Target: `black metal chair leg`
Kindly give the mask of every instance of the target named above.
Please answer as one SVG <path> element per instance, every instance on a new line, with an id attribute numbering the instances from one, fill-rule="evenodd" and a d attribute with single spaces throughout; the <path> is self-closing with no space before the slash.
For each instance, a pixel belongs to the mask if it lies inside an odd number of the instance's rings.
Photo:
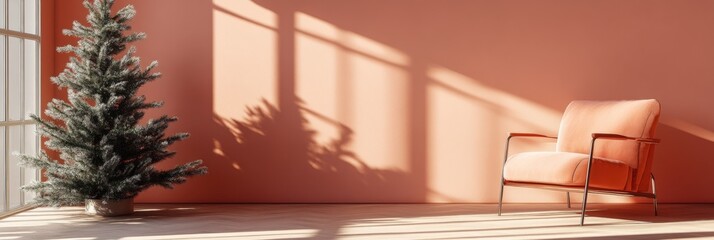
<path id="1" fill-rule="evenodd" d="M 502 180 L 501 185 L 499 198 L 498 207 L 498 216 L 501 216 L 502 210 L 502 201 L 503 197 L 504 187 L 503 181 Z"/>
<path id="2" fill-rule="evenodd" d="M 654 196 L 653 195 L 653 200 L 654 210 L 655 216 L 658 216 L 658 209 L 657 198 L 655 185 L 655 179 L 653 174 L 651 172 L 651 180 L 652 192 Z"/>
<path id="3" fill-rule="evenodd" d="M 571 208 L 571 206 L 570 193 L 568 192 L 566 192 L 566 196 L 567 208 Z"/>

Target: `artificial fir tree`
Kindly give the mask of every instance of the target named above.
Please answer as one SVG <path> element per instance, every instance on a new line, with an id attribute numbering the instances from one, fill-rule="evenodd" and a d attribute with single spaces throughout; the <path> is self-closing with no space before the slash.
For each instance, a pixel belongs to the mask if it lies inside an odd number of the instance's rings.
<path id="1" fill-rule="evenodd" d="M 153 165 L 176 154 L 166 149 L 172 144 L 188 137 L 186 132 L 165 137 L 164 133 L 170 122 L 178 120 L 174 117 L 164 116 L 141 123 L 145 109 L 161 107 L 162 102 L 146 102 L 145 97 L 137 94 L 141 86 L 159 77 L 160 73 L 153 73 L 152 69 L 157 65 L 156 60 L 143 69 L 140 65 L 139 58 L 134 56 L 135 48 L 125 49 L 127 44 L 145 38 L 143 33 L 123 34 L 131 28 L 127 23 L 136 14 L 133 6 L 129 5 L 112 14 L 111 10 L 114 0 L 96 0 L 92 3 L 86 0 L 82 3 L 89 10 L 87 27 L 75 21 L 72 28 L 62 31 L 66 35 L 80 38 L 76 46 L 70 45 L 58 48 L 59 52 L 74 53 L 65 70 L 51 80 L 60 87 L 67 89 L 68 102 L 56 99 L 47 105 L 46 114 L 54 120 L 47 120 L 32 116 L 39 124 L 38 133 L 48 138 L 47 147 L 60 153 L 63 163 L 51 159 L 44 151 L 38 156 L 22 156 L 22 163 L 27 166 L 43 169 L 47 181 L 33 183 L 23 186 L 24 190 L 38 192 L 35 203 L 47 206 L 77 205 L 84 203 L 85 199 L 119 200 L 131 198 L 151 186 L 158 185 L 168 188 L 185 181 L 187 177 L 206 173 L 207 169 L 198 160 L 166 170 L 156 170 Z"/>

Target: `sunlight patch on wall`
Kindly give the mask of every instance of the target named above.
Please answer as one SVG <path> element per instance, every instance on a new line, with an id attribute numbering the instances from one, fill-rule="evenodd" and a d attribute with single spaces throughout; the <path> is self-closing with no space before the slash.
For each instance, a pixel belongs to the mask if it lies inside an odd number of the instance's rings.
<path id="1" fill-rule="evenodd" d="M 277 39 L 277 33 L 270 27 L 275 25 L 276 20 L 274 14 L 248 1 L 214 1 L 215 5 L 213 17 L 213 66 L 213 108 L 215 114 L 228 119 L 241 119 L 244 115 L 245 106 L 255 106 L 264 98 L 274 103 L 276 99 L 277 63 L 276 47 Z"/>
<path id="2" fill-rule="evenodd" d="M 482 176 L 497 168 L 494 164 L 497 160 L 493 148 L 497 148 L 497 141 L 495 137 L 499 122 L 496 110 L 486 102 L 454 93 L 451 89 L 432 84 L 427 91 L 428 126 L 427 139 L 428 152 L 427 161 L 428 188 L 433 190 L 429 195 L 429 201 L 446 202 L 456 199 L 466 199 L 482 202 L 492 194 L 482 189 L 484 181 L 477 180 Z"/>
<path id="3" fill-rule="evenodd" d="M 235 14 L 242 18 L 273 29 L 277 28 L 277 14 L 272 11 L 252 2 L 254 1 L 246 1 L 224 0 L 212 0 L 215 8 L 224 10 Z"/>
<path id="4" fill-rule="evenodd" d="M 545 133 L 554 135 L 557 132 L 558 124 L 562 115 L 561 111 L 551 109 L 536 103 L 484 85 L 467 76 L 443 67 L 436 66 L 427 69 L 427 75 L 436 82 L 449 86 L 455 87 L 466 93 L 477 93 L 474 95 L 482 101 L 489 103 L 495 107 L 494 109 L 501 113 L 523 121 L 526 126 Z"/>
<path id="5" fill-rule="evenodd" d="M 354 33 L 340 29 L 331 24 L 303 13 L 296 13 L 296 95 L 305 102 L 305 106 L 313 111 L 348 127 L 355 133 L 352 140 L 352 150 L 357 154 L 359 159 L 371 167 L 408 170 L 410 165 L 407 156 L 407 131 L 405 126 L 406 118 L 408 75 L 401 65 L 408 65 L 408 56 L 390 47 Z M 333 122 L 307 115 L 310 125 L 318 131 L 317 141 L 324 142 L 339 137 L 340 127 Z"/>
<path id="6" fill-rule="evenodd" d="M 299 12 L 295 14 L 296 29 L 304 34 L 308 34 L 316 38 L 321 39 L 343 49 L 392 64 L 403 66 L 409 65 L 409 56 L 398 50 L 389 46 L 350 31 L 340 29 L 332 24 L 304 13 Z"/>
<path id="7" fill-rule="evenodd" d="M 409 65 L 410 61 L 408 56 L 400 51 L 383 44 L 375 41 L 363 36 L 347 31 L 343 31 L 342 41 L 345 47 L 354 51 L 368 57 L 373 57 L 377 60 L 386 62 L 388 64 L 392 64 L 405 67 Z"/>
<path id="8" fill-rule="evenodd" d="M 402 69 L 380 63 L 353 53 L 349 58 L 350 66 L 353 70 L 349 77 L 352 81 L 353 98 L 352 105 L 347 107 L 353 109 L 352 119 L 350 124 L 359 135 L 355 136 L 355 151 L 360 153 L 363 160 L 371 166 L 382 168 L 395 168 L 409 172 L 411 160 L 408 156 L 409 133 L 405 123 L 409 122 L 408 115 L 408 74 Z"/>
<path id="9" fill-rule="evenodd" d="M 714 142 L 714 131 L 705 128 L 695 124 L 682 120 L 674 118 L 662 118 L 661 122 L 669 126 L 697 137 L 710 142 Z"/>
<path id="10" fill-rule="evenodd" d="M 502 165 L 505 140 L 509 132 L 534 132 L 555 135 L 562 113 L 510 94 L 484 85 L 474 79 L 444 67 L 432 66 L 427 69 L 427 76 L 431 80 L 428 89 L 428 139 L 427 145 L 429 149 L 428 164 L 428 188 L 434 190 L 429 200 L 447 202 L 456 199 L 466 199 L 479 202 L 496 202 L 499 189 L 500 171 Z M 512 152 L 531 150 L 553 150 L 555 145 L 551 142 L 524 141 L 512 147 Z M 530 195 L 514 194 L 506 195 L 517 197 L 508 199 L 516 201 L 525 199 L 548 202 L 562 201 L 564 197 L 547 192 L 537 195 L 537 200 Z"/>
<path id="11" fill-rule="evenodd" d="M 308 33 L 318 38 L 321 38 L 330 41 L 337 41 L 339 36 L 342 31 L 338 28 L 332 24 L 322 20 L 301 12 L 297 12 L 295 15 L 295 21 L 296 29 L 302 32 Z"/>
<path id="12" fill-rule="evenodd" d="M 296 43 L 295 56 L 296 94 L 298 98 L 304 102 L 305 107 L 328 118 L 335 119 L 338 106 L 338 92 L 336 91 L 338 84 L 338 75 L 339 67 L 337 59 L 340 57 L 341 52 L 335 45 L 309 36 L 304 34 L 298 33 L 295 39 Z M 306 115 L 311 128 L 317 130 L 316 140 L 323 143 L 339 137 L 338 128 L 333 124 L 310 115 Z"/>

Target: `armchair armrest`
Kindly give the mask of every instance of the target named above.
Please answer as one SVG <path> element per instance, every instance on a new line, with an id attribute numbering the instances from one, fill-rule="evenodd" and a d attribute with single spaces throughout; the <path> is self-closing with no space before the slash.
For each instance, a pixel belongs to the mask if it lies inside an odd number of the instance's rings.
<path id="1" fill-rule="evenodd" d="M 518 137 L 537 137 L 544 138 L 557 139 L 557 137 L 544 135 L 543 134 L 529 133 L 509 133 L 509 138 Z"/>
<path id="2" fill-rule="evenodd" d="M 648 138 L 639 138 L 626 136 L 617 134 L 603 133 L 593 133 L 592 136 L 593 139 L 602 139 L 623 140 L 629 140 L 636 141 L 647 144 L 657 144 L 661 142 L 661 140 L 660 139 Z"/>

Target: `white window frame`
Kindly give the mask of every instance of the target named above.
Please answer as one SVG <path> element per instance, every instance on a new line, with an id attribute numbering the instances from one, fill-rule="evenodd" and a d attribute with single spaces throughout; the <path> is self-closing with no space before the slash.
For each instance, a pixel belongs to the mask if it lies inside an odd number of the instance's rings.
<path id="1" fill-rule="evenodd" d="M 25 193 L 19 192 L 20 202 L 19 207 L 10 208 L 10 191 L 22 191 L 18 189 L 10 189 L 10 171 L 14 169 L 19 169 L 20 183 L 22 185 L 26 184 L 25 179 L 25 169 L 10 165 L 10 158 L 12 154 L 10 151 L 10 126 L 22 126 L 22 134 L 20 134 L 20 148 L 22 152 L 26 152 L 24 141 L 26 126 L 38 125 L 35 121 L 24 116 L 25 112 L 25 92 L 24 86 L 27 79 L 25 79 L 25 40 L 31 40 L 36 41 L 37 46 L 35 54 L 35 87 L 34 91 L 35 95 L 35 109 L 34 114 L 38 114 L 40 110 L 40 102 L 41 88 L 40 75 L 41 63 L 40 59 L 41 53 L 41 38 L 40 34 L 41 30 L 41 0 L 36 0 L 35 9 L 36 22 L 35 25 L 35 34 L 26 33 L 25 24 L 25 0 L 0 0 L 0 4 L 4 5 L 4 13 L 0 16 L 4 17 L 4 26 L 0 26 L 0 38 L 4 38 L 4 46 L 0 46 L 5 49 L 4 60 L 5 76 L 0 77 L 0 84 L 4 84 L 4 91 L 0 97 L 5 98 L 4 106 L 5 115 L 5 119 L 0 119 L 0 127 L 5 128 L 4 135 L 0 135 L 4 140 L 4 152 L 0 152 L 5 156 L 0 156 L 4 161 L 0 163 L 4 164 L 4 171 L 0 180 L 0 191 L 4 191 L 4 201 L 0 207 L 0 218 L 22 211 L 26 210 L 30 208 L 27 204 L 31 199 L 25 199 Z M 22 115 L 20 120 L 10 120 L 9 94 L 10 72 L 9 68 L 10 42 L 10 37 L 21 39 L 20 50 L 21 56 L 19 65 L 21 70 L 19 73 L 20 80 L 20 112 Z M 20 31 L 10 30 L 9 1 L 19 1 L 20 11 Z M 35 152 L 39 154 L 40 144 L 40 140 L 39 136 L 35 135 Z M 40 174 L 39 170 L 35 170 L 36 180 L 40 181 Z"/>

